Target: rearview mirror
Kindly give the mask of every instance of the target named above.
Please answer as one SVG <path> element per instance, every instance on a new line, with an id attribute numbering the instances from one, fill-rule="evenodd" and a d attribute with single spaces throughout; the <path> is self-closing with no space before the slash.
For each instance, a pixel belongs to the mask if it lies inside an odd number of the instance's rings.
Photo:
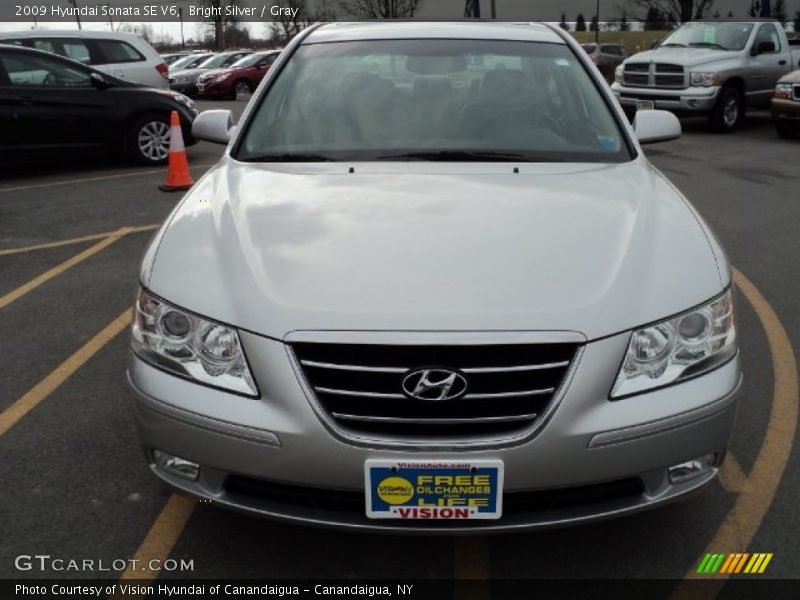
<path id="1" fill-rule="evenodd" d="M 760 41 L 754 49 L 753 54 L 754 56 L 757 55 L 776 52 L 776 44 L 772 41 Z"/>
<path id="2" fill-rule="evenodd" d="M 92 86 L 98 89 L 106 89 L 111 86 L 108 81 L 104 77 L 98 73 L 93 72 L 89 75 Z"/>
<path id="3" fill-rule="evenodd" d="M 217 109 L 202 112 L 196 117 L 192 125 L 192 134 L 196 139 L 208 141 L 215 143 L 226 144 L 229 142 L 236 128 L 233 121 L 233 116 L 230 110 Z"/>
<path id="4" fill-rule="evenodd" d="M 680 137 L 682 131 L 680 122 L 676 116 L 668 111 L 658 110 L 641 110 L 636 112 L 633 124 L 637 140 L 642 144 L 652 143 L 672 140 Z"/>

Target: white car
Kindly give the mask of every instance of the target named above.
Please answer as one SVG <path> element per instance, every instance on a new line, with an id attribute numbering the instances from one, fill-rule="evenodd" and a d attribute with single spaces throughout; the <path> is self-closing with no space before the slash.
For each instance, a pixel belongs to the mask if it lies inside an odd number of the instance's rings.
<path id="1" fill-rule="evenodd" d="M 123 32 L 103 32 L 72 30 L 35 30 L 31 31 L 6 32 L 0 33 L 0 44 L 19 45 L 57 54 L 86 64 L 120 79 L 157 88 L 168 88 L 168 66 L 152 46 L 138 34 Z"/>
<path id="2" fill-rule="evenodd" d="M 387 531 L 505 531 L 587 521 L 658 506 L 706 486 L 718 474 L 733 426 L 741 377 L 734 322 L 730 267 L 713 233 L 678 190 L 648 161 L 639 144 L 677 138 L 681 127 L 674 114 L 640 110 L 633 129 L 588 56 L 566 32 L 543 24 L 383 22 L 315 25 L 298 35 L 270 69 L 233 132 L 231 111 L 207 111 L 194 120 L 194 137 L 230 144 L 225 155 L 182 200 L 150 244 L 140 272 L 129 377 L 135 391 L 139 434 L 153 472 L 173 486 L 224 507 L 305 523 Z"/>

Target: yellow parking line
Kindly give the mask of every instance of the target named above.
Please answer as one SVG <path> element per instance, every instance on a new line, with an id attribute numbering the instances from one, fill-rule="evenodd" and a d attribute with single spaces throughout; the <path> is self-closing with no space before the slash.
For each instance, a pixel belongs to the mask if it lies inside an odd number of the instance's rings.
<path id="1" fill-rule="evenodd" d="M 727 492 L 734 493 L 742 493 L 747 482 L 747 478 L 736 458 L 729 451 L 719 472 L 720 481 Z"/>
<path id="2" fill-rule="evenodd" d="M 31 280 L 8 293 L 0 298 L 0 309 L 4 308 L 13 302 L 46 282 L 106 248 L 120 239 L 128 233 L 128 228 L 122 228 L 96 244 L 86 249 L 67 260 L 37 276 Z"/>
<path id="3" fill-rule="evenodd" d="M 80 237 L 57 241 L 28 246 L 5 249 L 0 250 L 0 256 L 4 256 L 28 252 L 77 244 L 114 235 L 119 232 L 104 232 Z M 127 228 L 127 233 L 133 233 L 154 230 L 160 226 L 157 224 L 131 227 Z"/>
<path id="4" fill-rule="evenodd" d="M 127 326 L 130 320 L 130 309 L 127 309 L 43 379 L 0 414 L 0 436 L 2 436 L 63 383 L 93 356 Z"/>
<path id="5" fill-rule="evenodd" d="M 774 388 L 770 417 L 766 433 L 757 457 L 747 478 L 747 483 L 707 547 L 705 552 L 746 550 L 759 529 L 774 498 L 789 459 L 797 430 L 800 396 L 796 358 L 789 338 L 776 313 L 754 284 L 738 270 L 734 270 L 734 281 L 756 313 L 766 334 L 772 359 Z M 714 580 L 701 589 L 684 580 L 674 591 L 671 597 L 676 599 L 699 598 L 713 598 L 718 594 L 725 582 L 728 574 L 709 576 Z M 686 574 L 687 579 L 710 577 L 696 573 L 696 564 Z"/>
<path id="6" fill-rule="evenodd" d="M 0 193 L 4 193 L 57 186 L 108 180 L 160 173 L 166 172 L 166 167 L 161 169 L 131 172 L 68 180 L 64 180 L 53 182 L 12 187 L 4 188 L 0 188 Z M 190 169 L 205 168 L 211 167 L 215 163 L 190 166 Z"/>
<path id="7" fill-rule="evenodd" d="M 196 505 L 196 499 L 179 494 L 172 494 L 156 519 L 136 552 L 128 569 L 121 575 L 120 580 L 141 579 L 151 580 L 157 578 L 159 571 L 150 567 L 161 564 L 168 558 L 188 521 Z M 117 594 L 115 598 L 124 596 Z"/>

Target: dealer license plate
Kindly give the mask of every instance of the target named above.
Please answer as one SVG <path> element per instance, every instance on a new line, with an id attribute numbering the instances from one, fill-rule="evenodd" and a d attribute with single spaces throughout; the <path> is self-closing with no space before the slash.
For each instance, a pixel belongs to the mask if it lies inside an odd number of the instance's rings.
<path id="1" fill-rule="evenodd" d="M 637 110 L 655 110 L 655 105 L 653 100 L 637 100 Z"/>
<path id="2" fill-rule="evenodd" d="M 503 461 L 497 460 L 451 461 L 397 461 L 370 459 L 365 464 L 366 515 L 370 519 L 439 519 L 443 520 L 498 519 L 502 513 Z"/>

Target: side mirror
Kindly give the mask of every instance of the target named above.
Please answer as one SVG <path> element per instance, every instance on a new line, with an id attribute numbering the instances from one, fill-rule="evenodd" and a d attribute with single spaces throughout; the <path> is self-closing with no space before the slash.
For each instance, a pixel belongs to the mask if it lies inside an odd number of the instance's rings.
<path id="1" fill-rule="evenodd" d="M 232 112 L 228 110 L 216 109 L 218 110 L 208 110 L 201 113 L 196 117 L 192 125 L 192 134 L 196 139 L 208 141 L 215 143 L 227 144 L 235 131 L 236 126 L 234 125 Z"/>
<path id="2" fill-rule="evenodd" d="M 262 70 L 266 70 L 268 69 L 268 65 L 265 63 L 261 63 L 258 65 L 258 69 Z"/>
<path id="3" fill-rule="evenodd" d="M 673 140 L 681 136 L 681 125 L 677 117 L 673 114 L 667 111 L 659 110 L 641 110 L 636 112 L 633 125 L 637 140 L 642 144 L 652 143 Z"/>
<path id="4" fill-rule="evenodd" d="M 776 53 L 776 44 L 772 41 L 760 41 L 754 48 L 752 52 L 753 56 L 769 53 Z"/>
<path id="5" fill-rule="evenodd" d="M 109 88 L 110 86 L 109 82 L 101 75 L 98 73 L 93 72 L 89 75 L 92 86 L 96 88 L 101 90 Z"/>

